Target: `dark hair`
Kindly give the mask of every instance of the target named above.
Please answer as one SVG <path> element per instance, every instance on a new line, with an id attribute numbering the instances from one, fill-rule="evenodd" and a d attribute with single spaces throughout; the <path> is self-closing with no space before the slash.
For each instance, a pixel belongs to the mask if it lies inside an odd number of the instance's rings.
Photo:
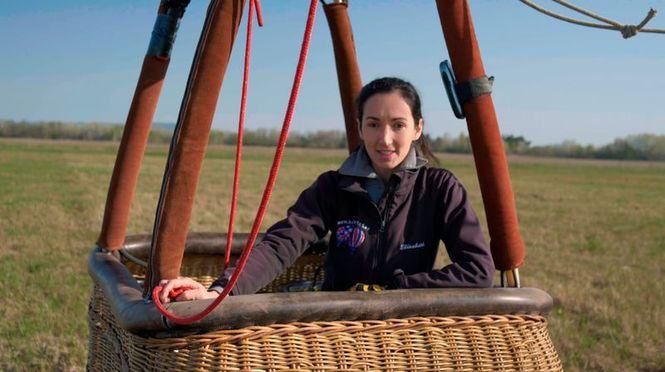
<path id="1" fill-rule="evenodd" d="M 394 92 L 399 92 L 402 97 L 410 108 L 414 120 L 414 124 L 418 125 L 423 118 L 422 113 L 420 97 L 415 87 L 409 82 L 399 78 L 393 77 L 383 77 L 374 80 L 364 86 L 361 90 L 356 100 L 356 105 L 359 125 L 362 125 L 362 121 L 364 106 L 367 100 L 372 96 L 376 94 L 384 94 Z M 425 134 L 423 132 L 420 137 L 415 143 L 417 154 L 426 158 L 434 164 L 438 164 L 438 160 L 429 148 L 427 143 Z"/>

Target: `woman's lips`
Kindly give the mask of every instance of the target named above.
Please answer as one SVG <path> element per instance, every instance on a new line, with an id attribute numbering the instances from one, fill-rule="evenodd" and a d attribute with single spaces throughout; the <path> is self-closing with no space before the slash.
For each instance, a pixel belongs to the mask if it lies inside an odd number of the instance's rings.
<path id="1" fill-rule="evenodd" d="M 395 152 L 392 150 L 377 150 L 376 152 L 381 160 L 388 161 L 395 155 Z"/>

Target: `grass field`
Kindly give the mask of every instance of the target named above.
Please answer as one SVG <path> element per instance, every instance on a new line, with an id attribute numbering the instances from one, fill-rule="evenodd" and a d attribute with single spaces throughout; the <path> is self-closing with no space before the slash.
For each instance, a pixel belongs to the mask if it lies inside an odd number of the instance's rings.
<path id="1" fill-rule="evenodd" d="M 665 370 L 665 171 L 665 163 L 640 163 L 510 158 L 510 166 L 523 237 L 527 247 L 527 260 L 521 271 L 523 286 L 542 288 L 553 296 L 556 304 L 550 316 L 550 332 L 567 370 Z M 117 143 L 55 142 L 0 140 L 0 370 L 84 370 L 87 350 L 87 307 L 91 286 L 85 263 L 98 235 Z M 226 231 L 234 148 L 210 148 L 200 183 L 191 228 L 197 231 Z M 344 151 L 287 149 L 280 177 L 263 227 L 280 218 L 301 189 L 309 185 L 320 172 L 337 167 L 344 157 Z M 129 234 L 151 232 L 167 146 L 152 146 L 146 155 L 129 227 Z M 272 157 L 271 148 L 248 148 L 243 164 L 237 231 L 249 231 Z M 469 156 L 440 155 L 442 166 L 452 170 L 465 184 L 480 215 L 484 218 L 473 162 Z"/>

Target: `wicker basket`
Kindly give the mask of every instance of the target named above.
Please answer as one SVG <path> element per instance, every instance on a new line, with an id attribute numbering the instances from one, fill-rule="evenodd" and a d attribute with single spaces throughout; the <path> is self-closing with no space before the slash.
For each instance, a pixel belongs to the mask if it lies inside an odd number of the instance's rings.
<path id="1" fill-rule="evenodd" d="M 95 282 L 89 309 L 90 335 L 88 365 L 89 370 L 159 370 L 253 370 L 263 371 L 296 370 L 326 371 L 333 370 L 364 371 L 372 370 L 397 371 L 460 370 L 476 371 L 513 370 L 561 370 L 561 365 L 548 333 L 546 320 L 543 316 L 551 305 L 551 297 L 538 289 L 474 289 L 404 290 L 375 293 L 338 292 L 272 293 L 232 297 L 200 323 L 188 326 L 178 326 L 170 323 L 141 298 L 141 288 L 136 279 L 141 277 L 141 268 L 104 253 L 92 252 L 89 270 Z M 221 259 L 207 254 L 201 260 L 201 248 L 187 248 L 182 273 L 208 283 Z M 283 288 L 286 281 L 311 280 L 321 256 L 316 250 L 313 255 L 303 256 L 293 268 L 265 289 Z M 174 303 L 171 309 L 178 314 L 194 313 L 209 302 Z"/>

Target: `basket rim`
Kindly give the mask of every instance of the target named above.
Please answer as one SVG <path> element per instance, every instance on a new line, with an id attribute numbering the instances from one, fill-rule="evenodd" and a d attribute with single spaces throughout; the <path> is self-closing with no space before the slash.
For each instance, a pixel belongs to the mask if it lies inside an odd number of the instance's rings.
<path id="1" fill-rule="evenodd" d="M 224 255 L 228 234 L 215 232 L 190 232 L 187 237 L 185 245 L 185 254 Z M 151 246 L 151 242 L 152 234 L 136 234 L 127 236 L 121 248 L 124 251 L 138 257 L 148 257 Z M 231 256 L 239 256 L 244 249 L 250 234 L 241 232 L 233 234 L 233 239 L 231 249 Z M 327 239 L 314 243 L 308 248 L 308 252 L 324 254 L 327 248 Z M 255 245 L 262 240 L 263 234 L 258 233 Z"/>
<path id="2" fill-rule="evenodd" d="M 544 291 L 534 288 L 452 288 L 391 290 L 379 292 L 323 292 L 267 293 L 229 297 L 207 317 L 201 321 L 190 325 L 178 325 L 163 317 L 151 302 L 143 297 L 142 288 L 125 265 L 112 254 L 95 247 L 89 256 L 88 271 L 95 285 L 102 290 L 120 327 L 132 333 L 150 333 L 177 330 L 197 332 L 281 323 L 333 321 L 346 320 L 350 321 L 371 319 L 380 320 L 426 316 L 461 316 L 497 314 L 545 315 L 552 307 L 552 298 Z M 181 316 L 188 316 L 198 313 L 210 304 L 211 300 L 188 301 L 168 304 L 169 310 Z"/>

